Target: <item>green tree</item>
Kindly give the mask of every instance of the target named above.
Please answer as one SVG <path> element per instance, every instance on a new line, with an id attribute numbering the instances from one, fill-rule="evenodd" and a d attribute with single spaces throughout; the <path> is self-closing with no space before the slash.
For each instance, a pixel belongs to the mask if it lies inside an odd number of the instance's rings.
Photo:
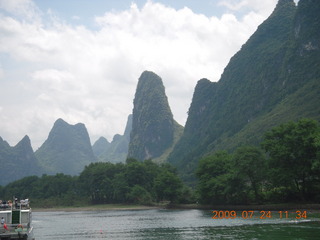
<path id="1" fill-rule="evenodd" d="M 37 189 L 36 191 L 37 182 L 38 184 L 39 178 L 36 176 L 29 176 L 31 177 L 26 177 L 8 184 L 8 185 L 3 188 L 3 194 L 1 195 L 3 199 L 9 200 L 7 199 L 12 199 L 13 196 L 19 196 L 19 198 L 31 198 L 29 197 L 34 196 L 38 197 L 41 193 L 42 192 Z"/>
<path id="2" fill-rule="evenodd" d="M 124 164 L 117 164 L 98 162 L 100 163 L 93 163 L 88 166 L 87 165 L 81 174 L 80 173 L 79 180 L 79 185 L 82 191 L 83 195 L 90 196 L 91 201 L 95 203 L 112 202 L 114 201 L 114 184 L 113 180 L 117 174 L 125 170 Z"/>
<path id="3" fill-rule="evenodd" d="M 253 146 L 242 146 L 237 149 L 233 157 L 233 166 L 235 173 L 248 188 L 253 191 L 255 200 L 257 202 L 261 202 L 262 198 L 262 191 L 263 183 L 265 179 L 267 168 L 265 155 L 260 148 Z"/>
<path id="4" fill-rule="evenodd" d="M 303 119 L 297 122 L 289 122 L 273 128 L 272 130 L 266 133 L 262 145 L 269 154 L 269 166 L 271 170 L 273 183 L 279 187 L 284 187 L 289 192 L 291 191 L 297 194 L 302 200 L 306 200 L 310 199 L 315 191 L 314 187 L 319 181 L 319 159 L 317 155 L 319 148 L 317 145 L 320 129 L 319 124 L 317 121 L 309 119 Z"/>
<path id="5" fill-rule="evenodd" d="M 135 162 L 131 162 L 126 165 L 126 170 L 125 172 L 127 181 L 129 186 L 132 187 L 135 185 L 139 185 L 149 191 L 151 190 L 152 186 L 152 172 L 148 171 L 145 162 L 133 161 Z"/>
<path id="6" fill-rule="evenodd" d="M 121 173 L 116 174 L 112 180 L 113 190 L 114 188 L 113 195 L 113 201 L 119 203 L 127 202 L 127 195 L 130 190 L 130 188 L 126 178 L 125 173 L 121 172 Z"/>
<path id="7" fill-rule="evenodd" d="M 219 151 L 211 155 L 206 157 L 200 160 L 196 173 L 199 180 L 198 182 L 197 189 L 200 197 L 200 201 L 207 204 L 217 204 L 226 203 L 228 200 L 228 183 L 230 178 L 231 164 L 231 155 L 224 151 Z"/>
<path id="8" fill-rule="evenodd" d="M 195 192 L 191 187 L 184 185 L 183 185 L 178 201 L 179 203 L 184 204 L 188 204 L 195 203 L 196 201 L 196 197 Z"/>
<path id="9" fill-rule="evenodd" d="M 163 169 L 159 175 L 155 178 L 154 185 L 158 201 L 167 200 L 174 202 L 178 199 L 181 193 L 182 185 L 182 183 L 179 177 L 175 174 L 169 171 L 166 171 L 166 169 Z"/>
<path id="10" fill-rule="evenodd" d="M 139 204 L 143 204 L 147 205 L 152 203 L 152 199 L 151 195 L 147 190 L 142 187 L 138 185 L 134 185 L 130 190 L 130 191 L 127 196 L 129 201 L 133 203 Z"/>

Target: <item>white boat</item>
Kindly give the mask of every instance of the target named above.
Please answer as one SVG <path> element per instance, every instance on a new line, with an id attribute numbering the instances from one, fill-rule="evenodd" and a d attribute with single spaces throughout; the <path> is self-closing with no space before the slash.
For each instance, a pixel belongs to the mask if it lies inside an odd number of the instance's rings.
<path id="1" fill-rule="evenodd" d="M 31 209 L 29 205 L 29 199 L 21 200 L 19 203 L 16 198 L 13 202 L 9 201 L 0 203 L 0 222 L 1 220 L 0 239 L 3 240 L 20 239 L 29 240 L 34 240 L 32 222 L 32 213 Z"/>

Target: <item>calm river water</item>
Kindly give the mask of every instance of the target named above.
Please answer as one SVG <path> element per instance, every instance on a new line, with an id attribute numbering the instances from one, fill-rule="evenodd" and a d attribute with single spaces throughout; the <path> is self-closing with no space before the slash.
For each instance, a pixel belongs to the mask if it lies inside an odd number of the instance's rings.
<path id="1" fill-rule="evenodd" d="M 244 219 L 240 216 L 235 219 L 212 219 L 213 214 L 209 211 L 199 210 L 168 210 L 154 209 L 152 210 L 90 211 L 76 212 L 33 212 L 33 219 L 34 232 L 36 240 L 62 240 L 74 239 L 78 240 L 93 239 L 134 240 L 179 240 L 190 239 L 194 240 L 199 239 L 273 239 L 320 239 L 320 214 L 314 217 L 301 220 L 297 220 L 291 216 L 280 219 L 276 211 L 272 218 L 266 219 L 253 218 L 249 219 Z M 259 212 L 255 212 L 255 216 L 258 216 Z"/>

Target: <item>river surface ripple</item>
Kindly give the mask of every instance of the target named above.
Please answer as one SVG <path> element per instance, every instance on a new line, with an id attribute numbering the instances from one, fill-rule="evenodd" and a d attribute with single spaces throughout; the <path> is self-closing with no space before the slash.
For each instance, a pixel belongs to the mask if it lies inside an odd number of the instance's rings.
<path id="1" fill-rule="evenodd" d="M 263 219 L 256 217 L 249 219 L 243 219 L 240 213 L 236 219 L 212 219 L 213 215 L 211 211 L 199 210 L 177 210 L 153 209 L 151 210 L 117 210 L 66 212 L 33 212 L 33 221 L 35 240 L 65 240 L 74 239 L 78 240 L 93 239 L 134 240 L 154 240 L 215 239 L 282 239 L 295 239 L 299 240 L 304 239 L 309 240 L 320 239 L 320 215 L 310 218 L 297 220 L 293 217 L 285 218 L 280 219 L 275 213 L 273 218 Z"/>

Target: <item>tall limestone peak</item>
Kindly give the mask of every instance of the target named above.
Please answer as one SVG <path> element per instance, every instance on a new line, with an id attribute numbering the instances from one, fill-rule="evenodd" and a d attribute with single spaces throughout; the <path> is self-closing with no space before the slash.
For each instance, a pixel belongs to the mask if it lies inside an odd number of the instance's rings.
<path id="1" fill-rule="evenodd" d="M 80 123 L 73 125 L 68 124 L 68 123 L 61 119 L 58 119 L 51 130 L 47 139 L 39 149 L 35 153 L 41 166 L 45 169 L 45 172 L 50 174 L 61 173 L 69 174 L 73 175 L 78 174 L 83 170 L 84 166 L 88 165 L 92 162 L 97 161 L 93 153 L 91 145 L 89 136 L 86 128 L 84 124 Z"/>
<path id="2" fill-rule="evenodd" d="M 300 0 L 298 6 L 298 10 L 295 18 L 294 25 L 294 30 L 295 38 L 300 45 L 299 54 L 302 55 L 307 52 L 311 52 L 315 50 L 319 51 L 320 47 L 320 42 L 319 44 L 320 36 L 319 26 L 320 18 L 320 1 L 314 0 Z"/>
<path id="3" fill-rule="evenodd" d="M 124 135 L 128 141 L 130 140 L 130 136 L 132 129 L 132 114 L 130 114 L 127 119 L 127 123 L 125 128 Z"/>
<path id="4" fill-rule="evenodd" d="M 27 155 L 29 155 L 29 156 L 34 154 L 34 152 L 32 148 L 30 139 L 27 135 L 19 142 L 18 143 L 14 148 L 14 149 L 23 153 Z"/>
<path id="5" fill-rule="evenodd" d="M 11 148 L 9 147 L 11 146 L 7 143 L 9 142 L 7 142 L 0 137 L 0 150 L 3 149 Z"/>
<path id="6" fill-rule="evenodd" d="M 281 18 L 285 18 L 289 16 L 287 15 L 291 15 L 292 17 L 292 10 L 297 8 L 293 0 L 278 0 L 278 2 L 274 10 L 267 20 L 265 20 L 269 22 L 269 25 L 271 21 L 274 21 L 275 25 L 278 20 L 278 26 L 281 27 L 282 27 L 282 23 Z M 259 26 L 260 28 L 261 26 L 262 28 L 263 24 Z"/>
<path id="7" fill-rule="evenodd" d="M 83 147 L 87 148 L 84 150 L 88 150 L 90 149 L 86 143 L 90 143 L 89 135 L 85 126 L 83 123 L 78 123 L 74 125 L 72 125 L 60 118 L 60 119 L 56 120 L 53 127 L 50 132 L 49 134 L 48 141 L 54 141 L 53 147 L 58 147 L 59 149 L 63 148 L 67 148 L 73 145 L 73 138 L 79 138 L 84 141 L 83 142 L 84 146 Z"/>
<path id="8" fill-rule="evenodd" d="M 278 2 L 276 6 L 275 10 L 278 10 L 278 8 L 285 6 L 289 4 L 291 5 L 295 4 L 293 0 L 278 0 Z"/>
<path id="9" fill-rule="evenodd" d="M 38 166 L 38 162 L 36 158 L 33 150 L 31 144 L 30 138 L 26 135 L 17 145 L 13 147 L 13 150 L 17 156 L 17 161 L 19 161 L 19 163 L 18 163 L 22 168 L 27 169 L 33 166 L 35 169 L 36 170 Z M 34 174 L 39 173 L 38 170 L 36 171 L 31 170 L 30 173 Z"/>
<path id="10" fill-rule="evenodd" d="M 26 135 L 21 139 L 23 140 L 20 140 L 16 146 L 22 145 L 23 146 L 28 146 L 29 147 L 30 146 L 31 148 L 31 141 L 28 135 Z"/>
<path id="11" fill-rule="evenodd" d="M 161 157 L 164 153 L 174 145 L 176 127 L 179 125 L 174 120 L 168 101 L 163 83 L 161 78 L 153 72 L 146 71 L 141 74 L 139 79 L 135 95 L 132 122 L 132 131 L 131 131 L 128 157 L 138 159 L 138 160 L 153 159 Z"/>

